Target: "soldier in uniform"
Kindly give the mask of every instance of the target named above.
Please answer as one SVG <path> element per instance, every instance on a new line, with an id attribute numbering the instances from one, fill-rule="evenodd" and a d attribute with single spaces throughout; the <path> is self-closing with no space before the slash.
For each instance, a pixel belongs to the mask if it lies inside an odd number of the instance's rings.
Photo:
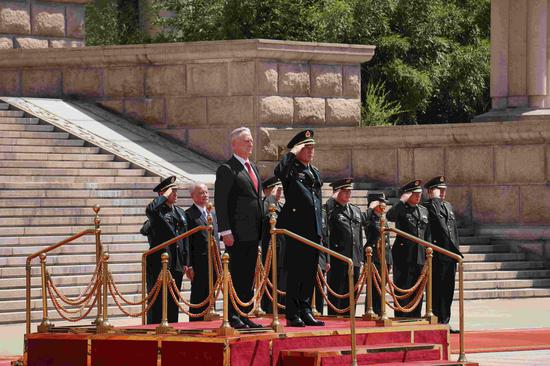
<path id="1" fill-rule="evenodd" d="M 426 203 L 429 213 L 429 218 L 430 228 L 433 244 L 459 255 L 462 256 L 459 246 L 458 231 L 456 219 L 452 205 L 441 198 L 441 189 L 446 190 L 447 188 L 444 176 L 437 176 L 426 183 L 425 187 L 428 191 L 428 195 L 429 199 Z M 455 287 L 456 261 L 446 256 L 434 251 L 432 271 L 433 307 L 433 312 L 438 318 L 439 324 L 448 324 L 451 316 L 451 306 Z M 452 328 L 451 332 L 456 332 Z"/>
<path id="2" fill-rule="evenodd" d="M 190 301 L 194 304 L 198 304 L 204 301 L 209 295 L 208 244 L 208 231 L 199 231 L 189 237 L 189 252 L 190 256 L 188 273 L 191 280 L 191 290 Z M 209 199 L 209 193 L 208 188 L 205 184 L 199 183 L 190 185 L 189 190 L 193 203 L 186 211 L 188 222 L 188 229 L 190 230 L 196 227 L 208 225 L 208 213 L 206 209 Z M 219 243 L 215 212 L 211 211 L 213 230 L 212 236 L 218 247 Z M 190 308 L 189 311 L 196 314 L 203 312 L 208 305 L 205 305 L 199 308 Z M 190 317 L 189 321 L 199 321 L 204 319 L 204 317 Z M 213 268 L 213 282 L 216 282 L 216 274 Z"/>
<path id="3" fill-rule="evenodd" d="M 415 180 L 405 185 L 400 188 L 401 195 L 400 202 L 393 206 L 388 212 L 386 216 L 389 221 L 395 222 L 396 228 L 423 240 L 430 241 L 430 235 L 428 217 L 428 210 L 423 206 L 419 204 L 421 199 L 422 189 L 420 180 Z M 409 289 L 416 283 L 421 274 L 421 270 L 425 260 L 425 248 L 398 235 L 392 248 L 393 266 L 393 280 L 396 286 L 402 289 Z M 406 317 L 417 318 L 421 317 L 422 300 L 411 312 L 395 311 L 395 317 Z M 414 296 L 414 295 L 400 301 L 401 306 L 408 305 Z"/>
<path id="4" fill-rule="evenodd" d="M 172 176 L 165 179 L 152 190 L 159 195 L 146 207 L 146 213 L 148 220 L 141 231 L 148 236 L 150 249 L 187 231 L 187 220 L 184 210 L 175 204 L 178 199 L 176 177 Z M 188 261 L 188 242 L 187 238 L 178 241 L 166 248 L 155 253 L 147 258 L 146 276 L 148 292 L 152 289 L 162 268 L 161 263 L 161 254 L 165 252 L 169 254 L 168 266 L 171 274 L 175 281 L 178 289 L 181 289 L 183 274 L 187 271 Z M 158 296 L 148 315 L 148 324 L 154 324 L 160 323 L 162 319 L 162 297 Z M 178 322 L 179 307 L 168 294 L 168 322 Z"/>
<path id="5" fill-rule="evenodd" d="M 265 265 L 267 253 L 271 240 L 271 236 L 270 231 L 271 227 L 270 222 L 270 214 L 269 209 L 271 205 L 275 205 L 275 213 L 279 216 L 283 205 L 281 201 L 282 187 L 278 178 L 273 176 L 267 179 L 262 182 L 264 196 L 263 200 L 264 208 L 264 218 L 262 228 L 262 260 Z M 277 275 L 278 289 L 285 292 L 286 284 L 285 247 L 285 237 L 282 235 L 277 235 L 276 249 L 277 251 Z M 272 313 L 272 302 L 265 293 L 262 299 L 262 308 L 268 313 Z M 284 296 L 278 295 L 278 302 L 285 305 Z M 284 313 L 284 309 L 280 309 L 280 313 Z M 271 272 L 268 277 L 271 279 Z"/>
<path id="6" fill-rule="evenodd" d="M 337 193 L 335 200 L 333 209 L 327 214 L 328 240 L 330 249 L 344 255 L 353 260 L 354 268 L 354 283 L 356 283 L 359 277 L 361 265 L 363 261 L 363 217 L 360 208 L 350 203 L 353 186 L 353 178 L 346 178 L 332 183 L 333 191 Z M 333 260 L 331 264 L 331 269 L 328 275 L 328 284 L 337 294 L 344 294 L 349 291 L 348 280 L 347 264 L 339 260 Z M 337 308 L 341 309 L 346 308 L 349 304 L 349 300 L 345 298 L 341 299 L 329 294 L 329 299 Z M 337 315 L 337 313 L 329 307 L 328 311 L 330 315 Z"/>
<path id="7" fill-rule="evenodd" d="M 279 222 L 280 227 L 287 229 L 316 243 L 320 243 L 322 238 L 322 195 L 321 191 L 322 183 L 319 171 L 311 165 L 314 154 L 315 141 L 312 130 L 306 130 L 299 133 L 291 139 L 287 146 L 290 150 L 281 160 L 274 170 L 275 175 L 281 180 L 284 189 L 285 203 L 281 211 Z M 286 309 L 287 326 L 302 327 L 306 325 L 313 326 L 321 326 L 325 323 L 314 318 L 311 309 L 311 297 L 313 292 L 318 264 L 319 252 L 315 249 L 297 241 L 286 237 L 286 262 L 288 270 Z"/>
<path id="8" fill-rule="evenodd" d="M 386 209 L 388 202 L 385 197 L 384 192 L 375 196 L 370 202 L 368 210 L 364 213 L 366 245 L 372 247 L 373 261 L 380 274 L 381 269 L 380 262 L 380 249 L 378 245 L 380 236 L 380 219 Z M 385 244 L 385 253 L 386 263 L 389 272 L 393 263 L 389 238 L 387 236 L 382 240 Z M 380 315 L 381 308 L 380 297 L 379 293 L 373 285 L 372 293 L 373 305 L 373 310 L 376 314 Z M 388 227 L 387 221 L 384 227 Z"/>

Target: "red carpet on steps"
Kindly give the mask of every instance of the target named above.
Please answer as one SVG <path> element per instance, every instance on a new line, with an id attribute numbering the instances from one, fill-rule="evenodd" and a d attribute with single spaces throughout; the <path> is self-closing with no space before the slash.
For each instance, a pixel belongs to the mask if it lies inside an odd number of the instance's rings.
<path id="1" fill-rule="evenodd" d="M 499 330 L 473 331 L 467 331 L 465 334 L 465 347 L 466 353 L 502 352 L 509 351 L 535 350 L 550 349 L 550 328 L 541 328 L 539 329 L 521 329 Z M 459 353 L 459 334 L 451 334 L 451 352 L 455 354 Z"/>

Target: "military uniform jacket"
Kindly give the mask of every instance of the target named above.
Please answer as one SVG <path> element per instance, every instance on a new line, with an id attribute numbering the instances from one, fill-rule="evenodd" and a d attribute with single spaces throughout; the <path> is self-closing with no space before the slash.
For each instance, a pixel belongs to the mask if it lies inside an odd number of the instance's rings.
<path id="1" fill-rule="evenodd" d="M 328 234 L 329 248 L 352 259 L 355 267 L 360 267 L 363 261 L 363 219 L 361 211 L 357 206 L 350 204 L 342 205 L 335 201 L 334 208 L 329 212 L 327 217 L 328 225 Z M 333 260 L 331 264 L 335 265 L 335 262 L 344 263 L 338 260 Z"/>
<path id="2" fill-rule="evenodd" d="M 366 244 L 366 246 L 370 246 L 373 250 L 373 261 L 376 263 L 380 263 L 378 252 L 378 240 L 380 236 L 380 217 L 374 213 L 374 209 L 370 208 L 364 213 Z M 393 263 L 391 252 L 391 247 L 387 236 L 384 240 L 386 245 L 385 249 L 386 259 L 386 263 L 390 265 Z M 388 227 L 388 224 L 386 220 L 385 226 Z"/>
<path id="3" fill-rule="evenodd" d="M 412 206 L 406 203 L 400 201 L 389 210 L 386 215 L 388 220 L 395 222 L 396 228 L 424 240 L 429 241 L 431 240 L 428 215 L 428 209 L 421 205 Z M 394 264 L 401 263 L 415 264 L 423 265 L 425 261 L 425 248 L 400 236 L 397 236 L 392 248 L 392 252 Z"/>
<path id="4" fill-rule="evenodd" d="M 264 259 L 267 254 L 271 239 L 271 235 L 270 231 L 271 227 L 270 222 L 270 215 L 269 208 L 273 203 L 276 208 L 275 212 L 279 218 L 279 216 L 283 205 L 279 202 L 275 202 L 274 196 L 264 197 L 263 203 L 264 205 L 264 218 L 262 228 L 263 232 L 262 237 L 262 247 Z M 285 236 L 281 235 L 277 235 L 277 245 L 276 243 L 277 251 L 277 264 L 278 268 L 283 268 L 285 265 Z"/>
<path id="5" fill-rule="evenodd" d="M 295 154 L 288 152 L 281 160 L 274 170 L 275 175 L 279 178 L 283 186 L 285 200 L 285 204 L 282 208 L 278 226 L 285 228 L 318 243 L 322 235 L 322 208 L 321 204 L 322 196 L 321 191 L 322 183 L 319 172 L 316 168 L 310 165 L 306 166 L 297 160 Z"/>
<path id="6" fill-rule="evenodd" d="M 440 198 L 431 198 L 426 204 L 429 214 L 429 219 L 431 235 L 433 244 L 462 256 L 459 246 L 458 229 L 454 212 L 452 206 L 449 202 L 445 201 Z M 444 255 L 442 255 L 434 251 L 434 258 L 436 255 L 439 259 L 452 261 L 452 259 Z"/>
<path id="7" fill-rule="evenodd" d="M 208 252 L 207 254 L 208 242 L 208 231 L 204 230 L 194 234 L 189 237 L 189 266 L 195 267 L 199 259 L 207 260 Z M 194 203 L 185 211 L 188 222 L 188 231 L 199 226 L 208 226 L 207 218 L 201 217 L 201 211 Z M 219 244 L 216 215 L 214 211 L 210 211 L 213 219 L 213 238 L 219 248 Z"/>
<path id="8" fill-rule="evenodd" d="M 252 169 L 258 179 L 258 190 L 255 189 L 251 180 L 249 174 L 243 164 L 233 156 L 233 157 L 219 167 L 216 172 L 215 191 L 215 202 L 218 224 L 218 231 L 223 232 L 230 229 L 236 241 L 260 241 L 261 237 L 261 230 L 263 215 L 263 205 L 261 197 L 262 188 L 260 180 L 260 176 L 255 166 L 251 164 Z"/>
<path id="9" fill-rule="evenodd" d="M 172 208 L 165 204 L 167 198 L 163 196 L 158 196 L 146 207 L 146 214 L 149 220 L 150 226 L 148 234 L 150 249 L 187 231 L 188 226 L 186 216 L 183 209 L 175 205 Z M 183 267 L 188 265 L 188 241 L 186 237 L 169 246 L 169 268 L 174 271 L 183 272 Z M 161 254 L 167 252 L 166 248 L 148 257 L 147 262 L 149 267 L 154 270 L 160 271 L 161 266 Z"/>

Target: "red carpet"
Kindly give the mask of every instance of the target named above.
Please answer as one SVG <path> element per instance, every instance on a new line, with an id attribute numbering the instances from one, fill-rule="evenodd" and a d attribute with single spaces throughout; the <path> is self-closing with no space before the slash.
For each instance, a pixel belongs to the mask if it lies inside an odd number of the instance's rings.
<path id="1" fill-rule="evenodd" d="M 465 353 L 503 352 L 508 351 L 537 350 L 550 349 L 550 328 L 544 328 L 540 329 L 520 329 L 502 330 L 470 331 L 465 333 Z M 451 352 L 455 354 L 459 353 L 459 334 L 451 334 Z"/>

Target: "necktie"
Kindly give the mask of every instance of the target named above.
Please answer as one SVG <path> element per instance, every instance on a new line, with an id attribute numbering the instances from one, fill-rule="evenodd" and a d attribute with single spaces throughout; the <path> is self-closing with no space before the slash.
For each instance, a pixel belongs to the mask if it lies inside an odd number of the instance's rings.
<path id="1" fill-rule="evenodd" d="M 254 172 L 253 171 L 249 162 L 245 162 L 245 165 L 247 169 L 249 175 L 253 183 L 256 193 L 258 190 L 258 181 Z"/>

